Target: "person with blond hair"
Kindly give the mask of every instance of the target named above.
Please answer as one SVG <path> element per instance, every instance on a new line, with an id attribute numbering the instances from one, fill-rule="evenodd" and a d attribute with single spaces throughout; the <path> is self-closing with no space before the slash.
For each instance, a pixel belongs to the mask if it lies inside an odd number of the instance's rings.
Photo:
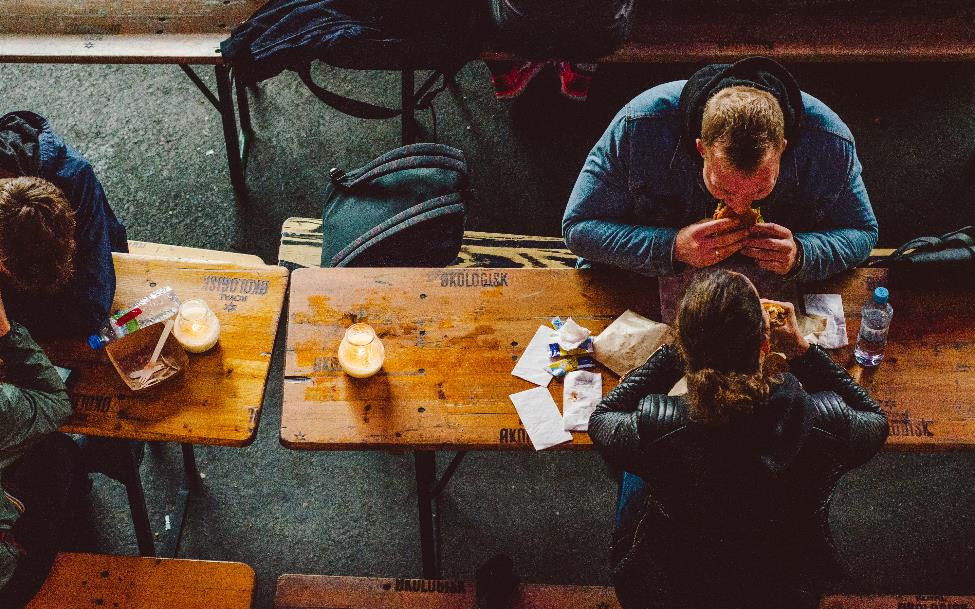
<path id="1" fill-rule="evenodd" d="M 625 376 L 591 414 L 588 431 L 596 448 L 617 471 L 623 470 L 611 555 L 613 581 L 623 609 L 671 606 L 689 609 L 770 609 L 816 607 L 824 587 L 845 575 L 832 540 L 828 518 L 832 491 L 845 472 L 864 464 L 882 447 L 888 435 L 888 423 L 877 402 L 819 347 L 810 345 L 799 332 L 792 304 L 775 302 L 785 313 L 785 323 L 774 329 L 753 284 L 742 274 L 715 268 L 696 275 L 678 308 L 674 343 L 659 348 L 646 363 Z M 776 372 L 766 361 L 772 346 L 787 356 L 789 372 Z M 667 395 L 684 375 L 688 386 L 686 395 Z"/>
<path id="2" fill-rule="evenodd" d="M 672 275 L 691 269 L 714 266 L 736 255 L 777 276 L 802 280 L 822 279 L 864 262 L 877 241 L 878 227 L 861 174 L 853 136 L 841 119 L 821 101 L 801 91 L 792 74 L 771 59 L 753 56 L 733 64 L 714 64 L 701 69 L 688 80 L 661 84 L 639 95 L 619 112 L 588 156 L 573 189 L 563 219 L 563 235 L 570 250 L 586 262 L 618 267 L 651 276 Z"/>

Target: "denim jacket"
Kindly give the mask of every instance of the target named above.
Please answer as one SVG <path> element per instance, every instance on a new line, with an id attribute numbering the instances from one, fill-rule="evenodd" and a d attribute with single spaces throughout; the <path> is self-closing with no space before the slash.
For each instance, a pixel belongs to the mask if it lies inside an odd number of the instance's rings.
<path id="1" fill-rule="evenodd" d="M 704 186 L 701 157 L 692 154 L 682 138 L 679 98 L 686 81 L 674 81 L 653 88 L 636 97 L 619 112 L 587 158 L 571 194 L 563 220 L 563 234 L 570 251 L 583 258 L 653 276 L 674 274 L 685 270 L 685 265 L 673 259 L 675 236 L 681 228 L 712 215 L 718 202 Z M 798 142 L 790 142 L 782 156 L 779 178 L 772 193 L 758 204 L 766 221 L 789 227 L 802 250 L 802 265 L 790 275 L 797 280 L 818 280 L 863 263 L 876 243 L 879 229 L 861 176 L 861 167 L 850 130 L 834 112 L 813 96 L 802 93 L 806 116 Z"/>

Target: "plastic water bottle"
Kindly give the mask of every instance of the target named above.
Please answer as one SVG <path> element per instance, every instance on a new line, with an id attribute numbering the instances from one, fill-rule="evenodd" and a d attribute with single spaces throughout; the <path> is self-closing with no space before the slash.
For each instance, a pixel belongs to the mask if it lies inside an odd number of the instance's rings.
<path id="1" fill-rule="evenodd" d="M 870 367 L 877 366 L 883 357 L 883 352 L 887 342 L 888 332 L 893 312 L 892 306 L 888 303 L 889 291 L 883 287 L 879 287 L 874 290 L 872 302 L 865 304 L 862 310 L 860 330 L 854 354 L 856 361 L 862 365 Z"/>
<path id="2" fill-rule="evenodd" d="M 180 302 L 172 288 L 167 286 L 156 290 L 140 300 L 128 309 L 119 312 L 111 316 L 102 326 L 97 333 L 88 337 L 88 344 L 93 349 L 99 349 L 111 342 L 117 340 L 138 330 L 176 315 L 179 309 Z"/>

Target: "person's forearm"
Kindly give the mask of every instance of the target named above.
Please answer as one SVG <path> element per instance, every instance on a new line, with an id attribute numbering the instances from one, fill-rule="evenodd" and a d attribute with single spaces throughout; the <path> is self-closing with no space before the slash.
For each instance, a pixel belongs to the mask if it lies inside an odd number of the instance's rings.
<path id="1" fill-rule="evenodd" d="M 795 238 L 802 250 L 802 265 L 791 276 L 798 281 L 813 281 L 822 280 L 854 267 L 867 260 L 877 240 L 876 230 L 849 228 L 841 228 L 820 232 L 796 233 Z"/>
<path id="2" fill-rule="evenodd" d="M 565 230 L 565 240 L 568 247 L 573 253 L 585 259 L 650 276 L 673 274 L 675 270 L 672 258 L 674 241 L 678 228 L 637 226 L 618 222 L 594 219 L 581 221 L 568 225 Z"/>
<path id="3" fill-rule="evenodd" d="M 27 330 L 15 322 L 12 322 L 10 331 L 0 338 L 0 358 L 6 363 L 6 376 L 5 381 L 22 389 L 29 389 L 47 392 L 65 392 L 65 386 L 53 365 L 39 345 L 35 342 Z"/>

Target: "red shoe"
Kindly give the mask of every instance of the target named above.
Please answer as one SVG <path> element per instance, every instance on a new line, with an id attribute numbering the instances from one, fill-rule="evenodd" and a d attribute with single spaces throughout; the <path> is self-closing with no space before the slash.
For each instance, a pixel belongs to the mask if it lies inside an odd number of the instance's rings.
<path id="1" fill-rule="evenodd" d="M 492 69 L 491 80 L 495 90 L 496 98 L 500 100 L 512 99 L 524 92 L 530 81 L 544 68 L 545 62 L 533 62 L 529 61 L 522 64 L 517 64 L 502 72 L 496 72 Z"/>
<path id="2" fill-rule="evenodd" d="M 592 77 L 596 68 L 596 64 L 587 64 L 573 63 L 566 61 L 558 62 L 558 67 L 561 83 L 561 91 L 564 96 L 571 100 L 583 102 L 587 99 L 592 80 Z"/>

